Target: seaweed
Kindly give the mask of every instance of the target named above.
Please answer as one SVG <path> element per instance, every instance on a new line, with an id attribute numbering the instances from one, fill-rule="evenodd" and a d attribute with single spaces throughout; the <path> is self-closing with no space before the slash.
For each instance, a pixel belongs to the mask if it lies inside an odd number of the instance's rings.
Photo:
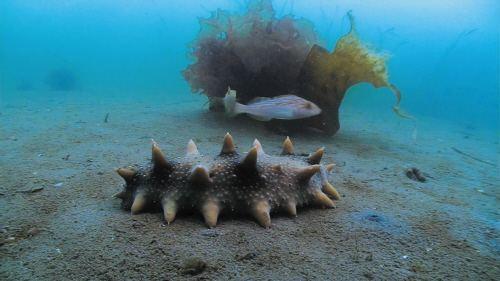
<path id="1" fill-rule="evenodd" d="M 398 107 L 401 97 L 399 90 L 389 82 L 386 64 L 387 56 L 377 54 L 368 49 L 357 37 L 353 17 L 348 13 L 352 29 L 339 40 L 331 53 L 322 47 L 312 23 L 306 19 L 288 15 L 278 18 L 270 0 L 253 0 L 248 3 L 246 14 L 238 14 L 220 10 L 212 12 L 210 17 L 199 19 L 201 29 L 195 41 L 191 44 L 190 55 L 195 61 L 183 71 L 183 75 L 190 85 L 192 92 L 202 93 L 209 98 L 210 109 L 215 111 L 223 110 L 221 99 L 229 86 L 238 91 L 238 101 L 247 102 L 256 97 L 272 97 L 285 94 L 294 94 L 316 103 L 324 112 L 319 116 L 301 120 L 272 122 L 290 129 L 301 128 L 306 125 L 333 135 L 340 127 L 338 110 L 346 92 L 352 85 L 366 81 L 376 87 L 388 87 L 396 96 L 397 102 L 393 110 L 398 114 L 406 117 Z"/>
<path id="2" fill-rule="evenodd" d="M 295 82 L 302 65 L 310 49 L 318 40 L 312 23 L 304 19 L 298 19 L 292 16 L 276 18 L 275 13 L 270 1 L 251 1 L 248 6 L 248 12 L 242 15 L 229 13 L 222 10 L 217 10 L 208 18 L 203 18 L 199 20 L 201 28 L 198 37 L 192 45 L 190 54 L 197 60 L 183 71 L 184 78 L 190 83 L 193 92 L 201 92 L 209 97 L 223 97 L 227 90 L 228 86 L 238 90 L 238 97 L 240 101 L 246 102 L 257 96 L 273 96 L 293 92 L 296 88 Z"/>
<path id="3" fill-rule="evenodd" d="M 354 19 L 351 13 L 348 13 L 351 26 L 350 31 L 339 39 L 332 53 L 318 45 L 313 46 L 302 67 L 299 77 L 299 86 L 298 95 L 315 103 L 321 107 L 323 112 L 318 116 L 305 120 L 299 121 L 297 125 L 301 126 L 305 124 L 331 134 L 336 133 L 340 127 L 339 116 L 339 108 L 346 92 L 353 85 L 364 82 L 372 84 L 375 88 L 386 87 L 392 91 L 396 98 L 396 104 L 392 107 L 396 114 L 408 118 L 413 118 L 403 112 L 399 107 L 401 93 L 394 85 L 389 82 L 388 73 L 386 65 L 387 56 L 374 53 L 359 40 L 356 32 Z"/>

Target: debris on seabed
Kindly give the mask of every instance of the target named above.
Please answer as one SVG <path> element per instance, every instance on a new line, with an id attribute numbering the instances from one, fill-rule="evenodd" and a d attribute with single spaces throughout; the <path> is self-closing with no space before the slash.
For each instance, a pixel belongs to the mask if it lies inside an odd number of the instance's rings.
<path id="1" fill-rule="evenodd" d="M 31 237 L 37 235 L 39 232 L 40 234 L 40 229 L 36 227 L 33 227 L 31 228 L 26 232 L 27 236 Z"/>
<path id="2" fill-rule="evenodd" d="M 426 179 L 422 174 L 420 170 L 414 167 L 412 168 L 407 169 L 405 173 L 408 178 L 417 181 L 422 182 L 426 182 Z"/>
<path id="3" fill-rule="evenodd" d="M 194 258 L 186 259 L 182 266 L 182 274 L 197 275 L 201 273 L 206 269 L 207 265 L 202 259 L 198 258 Z"/>
<path id="4" fill-rule="evenodd" d="M 258 256 L 257 255 L 255 252 L 249 252 L 245 254 L 242 254 L 238 253 L 235 258 L 238 261 L 249 260 L 253 259 Z"/>
<path id="5" fill-rule="evenodd" d="M 213 229 L 204 229 L 206 230 L 202 230 L 201 233 L 202 236 L 211 237 L 216 237 L 220 235 L 220 234 L 217 230 Z"/>
<path id="6" fill-rule="evenodd" d="M 459 154 L 463 155 L 464 156 L 474 160 L 491 166 L 495 166 L 495 164 L 489 161 L 484 160 L 470 154 L 462 151 L 454 147 L 451 147 L 451 149 Z"/>
<path id="7" fill-rule="evenodd" d="M 37 188 L 33 188 L 33 189 L 18 191 L 21 193 L 35 193 L 43 190 L 45 188 L 43 187 L 39 187 Z"/>
<path id="8" fill-rule="evenodd" d="M 54 187 L 62 187 L 63 185 L 63 183 L 61 182 L 54 184 Z"/>
<path id="9" fill-rule="evenodd" d="M 0 242 L 0 246 L 2 246 L 6 244 L 14 242 L 16 239 L 15 237 L 11 236 L 5 239 L 1 239 Z"/>

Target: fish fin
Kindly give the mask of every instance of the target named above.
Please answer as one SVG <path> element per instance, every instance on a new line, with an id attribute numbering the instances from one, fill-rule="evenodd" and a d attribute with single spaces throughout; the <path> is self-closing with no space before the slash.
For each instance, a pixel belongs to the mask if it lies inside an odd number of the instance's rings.
<path id="1" fill-rule="evenodd" d="M 223 100 L 226 114 L 231 117 L 233 117 L 241 113 L 243 113 L 244 105 L 241 104 L 236 101 L 236 92 L 235 90 L 231 90 L 231 88 L 228 88 L 228 90 Z"/>
<path id="2" fill-rule="evenodd" d="M 273 118 L 263 116 L 259 116 L 251 114 L 248 114 L 250 117 L 256 120 L 261 121 L 269 121 Z"/>

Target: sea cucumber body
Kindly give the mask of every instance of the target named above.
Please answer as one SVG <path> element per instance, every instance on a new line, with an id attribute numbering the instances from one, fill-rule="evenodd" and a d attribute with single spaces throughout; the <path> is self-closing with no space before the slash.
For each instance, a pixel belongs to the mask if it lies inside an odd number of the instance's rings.
<path id="1" fill-rule="evenodd" d="M 157 144 L 153 143 L 153 152 L 152 163 L 144 167 L 120 168 L 117 172 L 126 180 L 125 189 L 115 196 L 122 199 L 122 208 L 135 214 L 147 210 L 163 210 L 166 222 L 171 223 L 175 218 L 177 213 L 197 211 L 202 213 L 208 226 L 214 227 L 220 214 L 251 215 L 264 227 L 271 227 L 270 212 L 283 211 L 295 216 L 297 206 L 316 205 L 324 207 L 334 207 L 334 203 L 323 191 L 335 199 L 339 199 L 338 193 L 326 180 L 326 172 L 332 169 L 332 165 L 325 166 L 319 165 L 323 152 L 323 148 L 307 157 L 293 155 L 293 146 L 288 138 L 285 141 L 282 156 L 267 155 L 263 150 L 261 144 L 256 140 L 248 153 L 242 154 L 235 151 L 231 135 L 227 134 L 220 154 L 214 157 L 201 155 L 193 141 L 188 142 L 187 154 L 184 158 L 168 162 Z"/>

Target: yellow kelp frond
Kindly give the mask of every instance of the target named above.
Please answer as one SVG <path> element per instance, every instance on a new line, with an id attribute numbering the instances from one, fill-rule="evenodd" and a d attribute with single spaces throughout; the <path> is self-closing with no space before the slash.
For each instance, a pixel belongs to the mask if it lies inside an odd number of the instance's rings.
<path id="1" fill-rule="evenodd" d="M 358 83 L 365 82 L 371 83 L 376 87 L 389 87 L 387 68 L 386 70 L 386 56 L 381 55 L 371 52 L 359 39 L 353 27 L 351 31 L 340 39 L 337 43 L 333 53 L 329 56 L 329 60 L 326 62 L 334 73 L 341 77 L 346 77 L 347 87 L 348 87 Z"/>
<path id="2" fill-rule="evenodd" d="M 360 41 L 356 33 L 354 20 L 351 14 L 349 13 L 351 28 L 349 32 L 339 39 L 334 49 L 331 53 L 327 50 L 317 45 L 313 46 L 306 59 L 302 68 L 299 78 L 301 88 L 299 92 L 301 96 L 317 104 L 322 108 L 323 112 L 319 117 L 307 121 L 308 125 L 321 129 L 329 133 L 334 133 L 339 129 L 338 110 L 345 94 L 350 87 L 356 84 L 364 82 L 372 84 L 375 88 L 384 87 L 389 88 L 394 94 L 396 98 L 396 102 L 393 108 L 394 112 L 400 116 L 406 118 L 413 118 L 408 115 L 404 114 L 399 107 L 401 96 L 400 92 L 394 85 L 389 82 L 386 64 L 387 56 L 373 52 L 365 45 Z"/>

